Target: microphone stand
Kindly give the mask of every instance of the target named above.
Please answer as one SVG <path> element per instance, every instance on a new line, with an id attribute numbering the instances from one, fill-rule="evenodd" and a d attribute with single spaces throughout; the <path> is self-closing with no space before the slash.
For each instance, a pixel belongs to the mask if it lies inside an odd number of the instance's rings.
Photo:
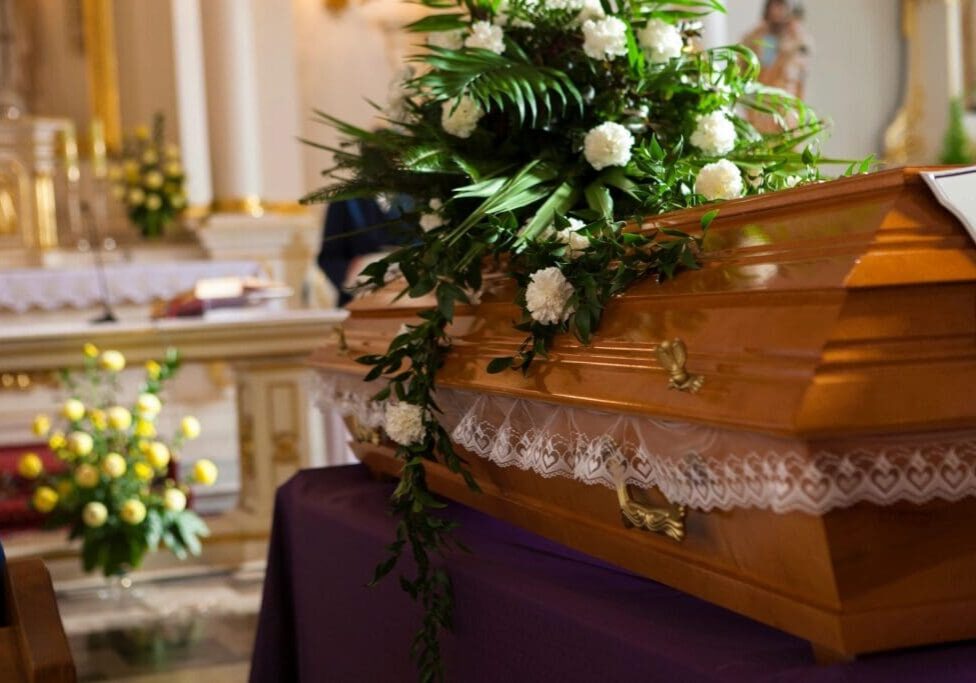
<path id="1" fill-rule="evenodd" d="M 90 206 L 86 200 L 81 205 L 82 216 L 87 230 L 93 256 L 103 312 L 102 316 L 91 320 L 93 324 L 111 323 L 119 322 L 111 307 L 108 284 L 101 252 L 101 247 L 98 240 L 98 233 Z"/>

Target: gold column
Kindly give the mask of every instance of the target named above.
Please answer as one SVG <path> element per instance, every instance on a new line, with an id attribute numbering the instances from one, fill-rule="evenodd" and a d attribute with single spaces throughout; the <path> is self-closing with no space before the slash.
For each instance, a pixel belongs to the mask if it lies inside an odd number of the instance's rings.
<path id="1" fill-rule="evenodd" d="M 122 138 L 120 104 L 118 82 L 118 66 L 115 45 L 114 23 L 111 0 L 82 0 L 82 9 L 88 76 L 92 102 L 92 119 L 102 121 L 105 143 L 109 151 L 113 153 L 120 151 Z"/>

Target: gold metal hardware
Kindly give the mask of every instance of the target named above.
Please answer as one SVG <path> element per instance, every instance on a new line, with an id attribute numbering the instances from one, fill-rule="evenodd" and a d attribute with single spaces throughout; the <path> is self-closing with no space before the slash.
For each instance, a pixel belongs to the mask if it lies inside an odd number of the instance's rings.
<path id="1" fill-rule="evenodd" d="M 349 355 L 349 349 L 342 325 L 338 325 L 333 328 L 337 341 L 337 345 L 338 353 L 345 356 Z"/>
<path id="2" fill-rule="evenodd" d="M 656 351 L 657 357 L 662 366 L 669 374 L 669 388 L 690 393 L 697 393 L 701 388 L 704 382 L 704 376 L 689 373 L 686 368 L 687 350 L 685 343 L 680 339 L 661 342 Z"/>
<path id="3" fill-rule="evenodd" d="M 686 507 L 682 505 L 671 505 L 666 508 L 660 508 L 636 501 L 631 495 L 622 471 L 622 464 L 618 463 L 613 469 L 619 470 L 613 472 L 616 478 L 616 489 L 622 517 L 625 526 L 631 527 L 665 536 L 679 542 L 685 538 L 685 527 Z"/>

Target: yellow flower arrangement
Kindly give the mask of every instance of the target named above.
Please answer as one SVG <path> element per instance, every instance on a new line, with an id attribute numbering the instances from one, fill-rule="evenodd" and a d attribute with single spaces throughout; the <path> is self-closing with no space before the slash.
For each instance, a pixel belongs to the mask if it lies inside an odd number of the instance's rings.
<path id="1" fill-rule="evenodd" d="M 161 115 L 157 113 L 151 132 L 148 126 L 138 126 L 125 142 L 120 164 L 110 168 L 109 176 L 113 183 L 113 195 L 125 204 L 130 221 L 138 227 L 144 237 L 158 237 L 162 235 L 167 225 L 173 221 L 186 206 L 185 177 L 178 147 L 164 142 L 164 121 Z"/>
<path id="2" fill-rule="evenodd" d="M 172 479 L 168 469 L 185 441 L 200 435 L 200 422 L 190 415 L 183 418 L 173 439 L 165 440 L 157 436 L 154 421 L 163 409 L 160 392 L 179 367 L 179 355 L 171 350 L 163 360 L 146 363 L 144 385 L 132 406 L 122 405 L 105 389 L 117 386 L 113 378 L 127 366 L 124 354 L 113 350 L 102 351 L 88 343 L 83 350 L 84 379 L 80 382 L 64 373 L 72 395 L 58 407 L 66 430 L 51 432 L 51 418 L 43 414 L 33 418 L 33 433 L 47 437 L 51 450 L 68 465 L 64 473 L 46 473 L 43 461 L 36 453 L 25 453 L 16 468 L 20 477 L 33 483 L 32 507 L 50 518 L 51 524 L 69 526 L 71 538 L 82 538 L 82 561 L 86 572 L 98 568 L 107 575 L 119 574 L 139 566 L 146 553 L 155 551 L 161 543 L 180 558 L 200 552 L 200 538 L 210 534 L 205 523 L 187 505 L 188 484 L 212 485 L 217 479 L 217 469 L 210 460 L 198 460 L 182 485 Z"/>

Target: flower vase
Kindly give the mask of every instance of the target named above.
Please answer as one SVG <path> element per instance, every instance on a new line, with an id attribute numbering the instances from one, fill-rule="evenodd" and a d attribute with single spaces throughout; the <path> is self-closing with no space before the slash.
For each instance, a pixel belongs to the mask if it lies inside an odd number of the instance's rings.
<path id="1" fill-rule="evenodd" d="M 134 587 L 133 580 L 126 570 L 104 577 L 105 581 L 103 586 L 97 592 L 98 598 L 106 603 L 111 603 L 118 607 L 125 607 L 141 597 L 143 591 Z"/>
<path id="2" fill-rule="evenodd" d="M 139 227 L 142 237 L 146 239 L 158 239 L 163 237 L 168 223 L 165 217 L 159 214 L 148 214 L 139 221 Z"/>

